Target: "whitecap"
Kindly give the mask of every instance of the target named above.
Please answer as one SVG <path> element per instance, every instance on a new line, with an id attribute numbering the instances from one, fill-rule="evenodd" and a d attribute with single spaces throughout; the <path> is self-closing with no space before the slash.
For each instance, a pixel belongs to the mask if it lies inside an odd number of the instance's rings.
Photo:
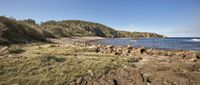
<path id="1" fill-rule="evenodd" d="M 137 42 L 137 40 L 130 40 L 133 42 Z"/>
<path id="2" fill-rule="evenodd" d="M 191 39 L 192 42 L 200 42 L 200 39 Z"/>

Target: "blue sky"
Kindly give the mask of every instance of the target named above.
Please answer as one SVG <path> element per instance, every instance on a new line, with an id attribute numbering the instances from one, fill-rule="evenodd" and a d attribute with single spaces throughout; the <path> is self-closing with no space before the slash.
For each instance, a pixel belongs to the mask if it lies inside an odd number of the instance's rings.
<path id="1" fill-rule="evenodd" d="M 0 0 L 0 15 L 4 15 L 8 17 L 12 17 L 18 19 L 25 19 L 30 18 L 35 20 L 39 22 L 50 20 L 59 20 L 74 19 L 90 21 L 101 23 L 118 30 L 133 31 L 149 32 L 153 32 L 161 34 L 168 36 L 173 36 L 173 37 L 177 36 L 188 37 L 192 36 L 196 37 L 200 37 L 200 0 Z"/>

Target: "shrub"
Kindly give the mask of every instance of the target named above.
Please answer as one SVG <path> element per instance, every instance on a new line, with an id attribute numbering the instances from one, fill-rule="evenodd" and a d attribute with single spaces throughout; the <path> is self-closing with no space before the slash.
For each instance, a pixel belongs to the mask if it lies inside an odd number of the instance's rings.
<path id="1" fill-rule="evenodd" d="M 53 33 L 58 34 L 64 34 L 70 36 L 95 36 L 106 37 L 110 37 L 117 36 L 117 31 L 116 31 L 113 29 L 104 25 L 97 23 L 85 21 L 75 20 L 65 20 L 63 21 L 48 21 L 41 24 L 42 28 L 44 29 L 48 29 Z M 62 35 L 58 35 L 60 36 Z"/>
<path id="2" fill-rule="evenodd" d="M 9 52 L 12 53 L 21 53 L 26 51 L 21 48 L 21 47 L 14 45 L 13 45 L 9 48 Z"/>
<path id="3" fill-rule="evenodd" d="M 49 62 L 49 61 L 58 62 L 64 62 L 65 60 L 65 58 L 59 58 L 53 55 L 47 54 L 45 54 L 39 57 L 39 58 L 42 63 Z"/>
<path id="4" fill-rule="evenodd" d="M 48 38 L 56 38 L 56 36 L 48 30 L 42 30 L 43 35 Z"/>
<path id="5" fill-rule="evenodd" d="M 29 22 L 22 21 L 18 21 L 14 19 L 10 18 L 7 18 L 3 16 L 0 16 L 0 36 L 1 40 L 8 40 L 10 42 L 15 43 L 19 43 L 33 41 L 46 41 L 46 39 L 44 35 L 40 32 L 40 30 L 36 24 L 33 24 L 36 22 L 29 20 Z"/>

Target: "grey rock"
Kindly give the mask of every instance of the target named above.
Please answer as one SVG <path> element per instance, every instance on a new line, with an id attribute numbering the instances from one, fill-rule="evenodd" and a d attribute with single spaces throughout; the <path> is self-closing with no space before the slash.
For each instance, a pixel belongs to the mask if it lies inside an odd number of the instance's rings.
<path id="1" fill-rule="evenodd" d="M 196 62 L 197 60 L 197 58 L 192 58 L 188 61 L 192 62 Z"/>

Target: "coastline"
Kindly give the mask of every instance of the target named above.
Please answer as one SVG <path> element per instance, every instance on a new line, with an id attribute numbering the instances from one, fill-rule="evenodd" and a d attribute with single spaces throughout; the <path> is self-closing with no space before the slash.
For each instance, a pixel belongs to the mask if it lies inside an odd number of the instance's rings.
<path id="1" fill-rule="evenodd" d="M 183 85 L 200 84 L 200 51 L 172 50 L 149 49 L 141 47 L 137 48 L 130 46 L 121 46 L 117 47 L 110 45 L 102 45 L 94 44 L 93 41 L 101 39 L 106 39 L 99 37 L 75 37 L 71 38 L 49 39 L 53 43 L 32 43 L 21 45 L 15 45 L 21 48 L 24 52 L 9 51 L 13 46 L 1 48 L 1 55 L 3 51 L 4 53 L 0 58 L 0 64 L 3 72 L 0 76 L 0 84 L 7 84 L 12 81 L 17 83 L 17 80 L 24 81 L 26 84 L 25 80 L 32 79 L 39 82 L 45 82 L 42 84 L 48 84 L 48 82 L 57 83 L 73 85 L 111 85 L 116 83 L 120 85 L 124 84 L 145 85 L 147 84 L 156 85 L 164 84 L 169 85 L 175 83 L 179 85 Z M 46 75 L 45 78 L 41 79 L 41 75 Z M 10 75 L 11 73 L 16 74 L 16 76 Z M 22 75 L 26 75 L 26 77 L 19 77 Z M 48 78 L 51 80 L 42 80 Z M 34 68 L 38 70 L 30 70 Z M 60 80 L 56 80 L 57 77 Z M 7 82 L 3 80 L 9 80 Z M 17 70 L 16 72 L 13 70 Z"/>
<path id="2" fill-rule="evenodd" d="M 93 40 L 89 40 L 85 43 L 91 43 L 92 41 L 92 44 L 87 44 L 81 45 L 80 43 L 76 45 L 86 47 L 88 47 L 83 45 L 88 45 L 90 49 L 91 47 L 94 48 L 97 53 L 102 53 L 109 54 L 117 56 L 126 57 L 128 57 L 130 62 L 133 63 L 133 66 L 126 66 L 126 65 L 119 69 L 115 70 L 111 70 L 108 74 L 104 75 L 99 79 L 92 81 L 88 81 L 89 84 L 91 82 L 97 84 L 101 83 L 105 84 L 105 82 L 112 84 L 114 82 L 112 81 L 108 82 L 103 80 L 112 80 L 113 76 L 116 77 L 116 82 L 118 82 L 118 84 L 124 84 L 133 83 L 134 82 L 129 82 L 120 77 L 125 76 L 125 74 L 129 74 L 130 76 L 127 75 L 126 78 L 130 80 L 129 76 L 136 77 L 135 85 L 141 85 L 150 83 L 154 85 L 155 84 L 169 84 L 176 83 L 181 85 L 186 83 L 188 84 L 192 84 L 194 83 L 199 84 L 199 78 L 200 76 L 195 76 L 192 74 L 198 75 L 200 75 L 195 73 L 200 71 L 200 66 L 199 68 L 200 62 L 199 63 L 200 57 L 200 51 L 188 50 L 176 50 L 156 49 L 147 48 L 141 47 L 137 48 L 127 45 L 129 46 L 120 46 L 104 45 L 94 44 L 94 40 L 95 41 L 100 39 L 91 39 Z M 182 76 L 189 73 L 190 75 L 189 74 L 187 78 L 179 77 L 182 75 Z M 179 72 L 180 68 L 178 67 L 179 68 L 175 67 L 181 65 L 182 71 Z M 192 80 L 189 77 L 193 77 L 197 80 L 187 81 L 188 80 Z M 132 72 L 127 73 L 125 72 L 124 74 L 124 69 L 126 71 L 134 71 Z M 138 75 L 130 75 L 131 73 L 136 74 L 140 74 Z M 152 78 L 155 78 L 151 80 L 148 79 L 152 77 Z M 118 75 L 113 75 L 113 73 L 117 74 Z M 142 79 L 144 81 L 141 81 L 141 77 Z M 190 70 L 193 69 L 193 72 Z M 155 79 L 160 79 L 161 80 L 157 80 Z M 122 72 L 122 74 L 119 73 Z M 180 76 L 178 76 L 176 75 L 180 75 Z M 170 79 L 175 79 L 173 80 Z M 99 82 L 96 81 L 101 81 Z"/>

